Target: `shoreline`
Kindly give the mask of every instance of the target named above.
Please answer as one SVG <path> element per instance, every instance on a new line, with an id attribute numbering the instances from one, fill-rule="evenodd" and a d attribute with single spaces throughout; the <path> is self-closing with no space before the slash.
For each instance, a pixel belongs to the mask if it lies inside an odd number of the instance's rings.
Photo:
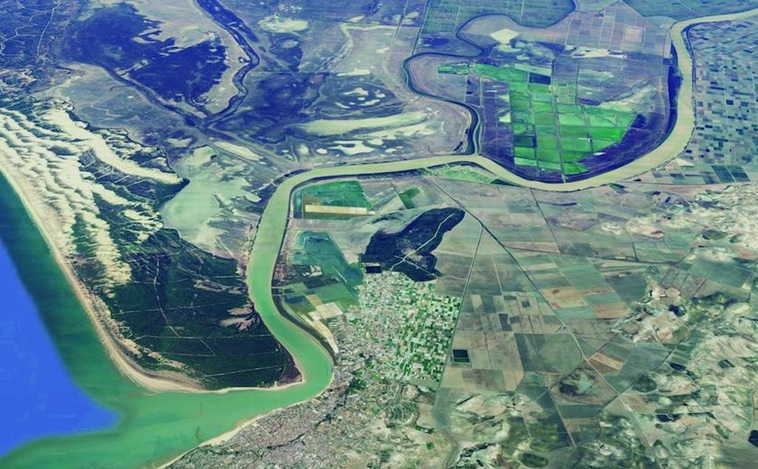
<path id="1" fill-rule="evenodd" d="M 199 394 L 222 394 L 238 391 L 277 391 L 302 385 L 307 382 L 306 371 L 298 360 L 292 356 L 295 365 L 300 374 L 301 380 L 274 387 L 227 388 L 216 390 L 205 390 L 182 381 L 178 376 L 152 376 L 131 360 L 120 341 L 112 334 L 108 327 L 109 314 L 98 304 L 99 298 L 88 291 L 78 278 L 56 240 L 54 227 L 49 226 L 45 211 L 46 205 L 41 194 L 30 194 L 23 175 L 16 178 L 14 169 L 0 159 L 0 171 L 13 189 L 28 215 L 42 236 L 53 258 L 74 291 L 110 360 L 124 377 L 146 390 L 157 393 L 172 392 Z M 448 157 L 433 157 L 394 163 L 381 163 L 364 167 L 360 164 L 344 167 L 325 168 L 323 172 L 316 170 L 287 178 L 287 183 L 301 179 L 307 183 L 319 178 L 340 177 L 351 171 L 357 176 L 381 172 L 390 173 L 403 166 L 422 168 L 442 164 L 471 162 L 486 169 L 485 159 L 481 157 L 452 156 Z M 688 68 L 682 73 L 687 79 L 683 85 L 689 87 L 689 102 L 687 107 L 689 118 L 694 126 L 694 112 L 692 104 L 692 90 L 694 78 L 692 71 L 693 59 L 686 45 L 686 39 L 682 35 L 688 26 L 747 18 L 758 14 L 758 8 L 743 13 L 700 18 L 672 24 L 670 35 L 677 34 L 684 48 L 679 59 L 679 65 Z M 210 439 L 183 453 L 161 467 L 169 466 L 197 447 L 218 445 L 229 440 L 250 424 L 267 415 L 297 404 L 293 403 L 259 415 L 236 424 L 232 430 Z M 559 191 L 580 190 L 584 188 L 565 184 L 554 184 L 550 187 L 541 187 L 535 182 L 526 181 L 524 186 L 542 190 Z M 663 149 L 642 156 L 639 160 L 644 160 L 646 156 L 654 154 L 659 158 L 668 148 L 664 148 L 668 139 L 658 147 Z M 605 184 L 612 181 L 594 179 L 586 188 Z M 606 179 L 617 180 L 618 173 L 612 172 Z M 641 163 L 637 166 L 629 165 L 630 171 L 647 165 Z M 677 157 L 679 153 L 668 155 L 667 161 Z M 672 137 L 668 147 L 678 144 Z M 680 101 L 685 98 L 680 90 Z M 689 142 L 689 135 L 683 145 Z M 313 397 L 297 402 L 305 402 Z M 281 186 L 289 187 L 285 182 Z M 682 118 L 681 112 L 677 122 Z"/>
<path id="2" fill-rule="evenodd" d="M 208 390 L 193 384 L 189 379 L 183 381 L 176 371 L 177 377 L 161 376 L 154 376 L 140 367 L 125 352 L 121 343 L 111 335 L 103 321 L 108 319 L 100 317 L 105 306 L 97 304 L 99 299 L 89 292 L 79 279 L 50 232 L 51 228 L 45 221 L 44 214 L 38 213 L 37 205 L 44 205 L 44 202 L 33 201 L 24 188 L 24 184 L 13 174 L 13 170 L 8 168 L 0 160 L 0 171 L 21 202 L 26 212 L 42 236 L 53 258 L 75 293 L 109 358 L 121 374 L 147 391 L 158 393 L 165 392 L 176 392 L 202 394 L 220 394 L 253 390 L 260 391 L 275 391 L 306 383 L 306 377 L 299 362 L 292 357 L 301 379 L 290 383 L 268 387 L 237 387 Z"/>
<path id="3" fill-rule="evenodd" d="M 294 365 L 300 374 L 301 380 L 279 386 L 263 387 L 239 387 L 208 390 L 193 384 L 189 379 L 183 380 L 177 377 L 154 375 L 143 369 L 128 356 L 119 340 L 113 336 L 104 323 L 110 315 L 103 311 L 104 305 L 97 304 L 99 299 L 93 296 L 79 280 L 72 267 L 55 242 L 50 228 L 45 222 L 32 201 L 24 189 L 23 182 L 18 180 L 13 173 L 0 162 L 0 169 L 42 235 L 56 262 L 63 272 L 89 317 L 103 346 L 111 359 L 122 374 L 147 390 L 154 392 L 223 393 L 248 390 L 279 390 L 307 382 L 306 372 L 293 356 Z M 684 34 L 688 27 L 698 24 L 738 20 L 758 14 L 758 8 L 742 12 L 691 19 L 672 24 L 670 31 L 672 42 L 679 55 L 679 66 L 684 76 L 679 95 L 677 123 L 668 138 L 654 150 L 635 161 L 618 169 L 587 180 L 574 183 L 542 183 L 524 180 L 511 174 L 510 182 L 536 189 L 566 191 L 576 190 L 606 183 L 608 179 L 623 172 L 627 173 L 621 179 L 636 176 L 636 172 L 630 175 L 629 170 L 639 165 L 634 163 L 653 155 L 659 155 L 671 146 L 686 146 L 694 126 L 694 113 L 692 109 L 693 62 Z M 501 177 L 504 170 L 494 172 L 489 160 L 475 155 L 450 158 L 477 164 Z M 682 145 L 682 135 L 677 132 L 683 126 L 688 126 L 687 141 Z M 680 112 L 684 106 L 689 112 Z M 362 172 L 357 164 L 357 173 Z"/>
<path id="4" fill-rule="evenodd" d="M 301 404 L 309 400 L 299 402 L 296 402 L 286 406 L 278 408 L 269 412 L 258 415 L 239 423 L 232 429 L 218 436 L 207 440 L 197 445 L 191 449 L 175 457 L 169 461 L 156 467 L 156 469 L 166 469 L 183 458 L 183 457 L 200 448 L 214 446 L 226 443 L 250 425 L 264 418 Z"/>

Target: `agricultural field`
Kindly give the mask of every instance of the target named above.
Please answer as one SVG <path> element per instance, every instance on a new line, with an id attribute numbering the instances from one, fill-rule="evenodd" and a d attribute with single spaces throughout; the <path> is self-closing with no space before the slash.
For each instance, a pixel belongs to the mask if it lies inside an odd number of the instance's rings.
<path id="1" fill-rule="evenodd" d="M 716 15 L 744 11 L 754 8 L 755 4 L 750 0 L 716 0 L 705 2 L 671 2 L 663 4 L 654 0 L 625 0 L 630 6 L 645 16 L 664 16 L 679 20 L 694 18 L 711 15 Z"/>
<path id="2" fill-rule="evenodd" d="M 634 110 L 621 110 L 577 103 L 576 85 L 565 82 L 553 82 L 550 76 L 509 67 L 499 67 L 483 64 L 476 64 L 472 68 L 457 66 L 440 66 L 439 73 L 474 74 L 493 80 L 508 82 L 509 94 L 503 99 L 510 110 L 502 113 L 501 122 L 510 123 L 512 129 L 514 162 L 516 166 L 528 166 L 559 172 L 568 176 L 580 174 L 590 170 L 579 161 L 590 154 L 599 154 L 608 147 L 619 144 L 636 117 Z"/>
<path id="3" fill-rule="evenodd" d="M 754 158 L 758 150 L 758 140 L 755 136 L 758 128 L 755 118 L 755 108 L 749 104 L 756 100 L 754 84 L 758 77 L 749 49 L 743 44 L 758 40 L 756 29 L 757 18 L 753 16 L 740 21 L 722 22 L 695 25 L 687 30 L 687 36 L 694 55 L 693 65 L 694 71 L 693 95 L 695 119 L 695 127 L 683 153 L 666 165 L 643 176 L 646 182 L 687 185 L 747 183 L 758 178 L 758 166 Z"/>
<path id="4" fill-rule="evenodd" d="M 18 193 L 89 311 L 91 321 L 145 392 L 129 386 L 116 429 L 41 441 L 16 449 L 15 461 L 61 454 L 55 449 L 74 441 L 95 467 L 111 445 L 78 444 L 117 436 L 131 442 L 177 428 L 140 449 L 139 467 L 161 464 L 217 433 L 223 421 L 244 422 L 248 406 L 208 412 L 221 402 L 240 402 L 241 393 L 182 394 L 177 407 L 161 388 L 204 391 L 260 387 L 296 402 L 177 459 L 170 467 L 701 467 L 753 467 L 758 459 L 756 404 L 758 217 L 758 128 L 756 124 L 758 19 L 754 17 L 688 26 L 684 46 L 672 34 L 674 21 L 755 8 L 755 0 L 715 0 L 665 3 L 648 0 L 406 0 L 257 2 L 245 0 L 103 0 L 88 3 L 38 0 L 8 5 L 0 36 L 0 173 Z M 140 400 L 166 402 L 165 415 L 141 413 Z M 248 400 L 255 412 L 269 411 L 275 400 Z M 669 144 L 642 164 L 606 174 Z M 617 174 L 630 170 L 649 171 L 625 180 Z M 88 357 L 71 372 L 91 372 Z M 108 391 L 96 381 L 92 394 Z M 133 422 L 147 429 L 135 437 Z M 125 378 L 113 368 L 115 384 Z"/>
<path id="5" fill-rule="evenodd" d="M 739 189 L 716 194 L 699 187 L 681 190 L 630 182 L 569 194 L 556 194 L 497 184 L 469 166 L 454 166 L 431 169 L 421 177 L 401 176 L 360 181 L 374 194 L 393 193 L 399 201 L 361 223 L 362 230 L 374 225 L 368 219 L 396 219 L 392 229 L 375 227 L 376 234 L 363 233 L 360 247 L 345 251 L 363 250 L 363 283 L 357 287 L 358 301 L 335 316 L 321 314 L 323 324 L 338 338 L 345 334 L 344 321 L 367 322 L 361 316 L 388 306 L 377 300 L 377 287 L 397 290 L 403 281 L 409 296 L 431 284 L 436 294 L 461 300 L 449 304 L 457 322 L 446 346 L 446 361 L 431 395 L 436 416 L 424 417 L 424 404 L 406 402 L 392 412 L 400 420 L 419 414 L 420 427 L 431 434 L 443 426 L 463 448 L 451 456 L 460 463 L 493 464 L 497 460 L 548 466 L 557 458 L 573 461 L 617 461 L 597 448 L 613 444 L 616 454 L 643 466 L 666 457 L 642 448 L 644 432 L 618 440 L 630 427 L 655 428 L 662 448 L 679 458 L 696 457 L 676 444 L 676 434 L 688 421 L 707 434 L 747 433 L 745 424 L 728 424 L 730 418 L 744 419 L 744 410 L 720 405 L 713 397 L 711 369 L 726 370 L 739 359 L 729 351 L 696 365 L 690 361 L 720 345 L 740 316 L 719 316 L 726 327 L 713 335 L 699 327 L 720 311 L 744 311 L 754 282 L 753 265 L 758 256 L 754 241 L 735 236 L 739 224 L 724 225 L 724 211 L 736 210 Z M 381 242 L 376 252 L 393 258 L 395 247 L 418 244 L 414 237 L 428 240 L 436 274 L 426 278 L 375 257 L 373 244 Z M 362 383 L 379 378 L 374 368 L 381 362 L 396 379 L 415 379 L 412 370 L 424 371 L 432 363 L 420 358 L 412 367 L 398 355 L 375 353 L 372 364 L 356 376 Z M 416 226 L 436 227 L 445 212 L 462 217 L 437 240 Z M 327 220 L 318 225 L 346 243 L 342 225 L 356 221 Z M 709 443 L 693 435 L 692 442 L 715 455 L 726 442 Z M 684 395 L 675 390 L 684 375 L 690 384 Z M 481 445 L 498 443 L 498 451 L 480 451 Z M 392 451 L 400 461 L 416 452 Z M 422 217 L 433 215 L 438 222 L 418 224 Z M 342 259 L 334 248 L 322 251 Z M 309 260 L 310 265 L 326 265 L 326 261 Z M 291 253 L 287 264 L 296 262 Z"/>
<path id="6" fill-rule="evenodd" d="M 363 271 L 361 267 L 347 262 L 339 248 L 333 241 L 328 233 L 316 231 L 303 231 L 295 234 L 292 245 L 287 249 L 288 267 L 281 272 L 277 282 L 285 286 L 281 291 L 285 303 L 299 313 L 312 311 L 322 304 L 328 305 L 334 303 L 341 311 L 357 301 L 356 287 L 362 283 Z"/>
<path id="7" fill-rule="evenodd" d="M 356 216 L 364 216 L 371 213 L 371 204 L 367 199 L 359 182 L 355 181 L 338 181 L 309 186 L 299 191 L 293 197 L 293 210 L 296 218 L 324 219 L 349 219 Z"/>
<path id="8" fill-rule="evenodd" d="M 418 55 L 407 64 L 414 86 L 424 92 L 465 106 L 476 116 L 473 137 L 480 153 L 524 177 L 549 181 L 576 180 L 616 167 L 655 147 L 665 136 L 670 125 L 672 93 L 677 86 L 666 28 L 649 21 L 621 1 L 604 7 L 600 13 L 582 11 L 572 12 L 556 24 L 538 28 L 526 28 L 506 16 L 493 14 L 476 17 L 461 27 L 459 34 L 471 50 Z M 626 34 L 610 34 L 615 30 L 624 30 Z M 474 46 L 483 51 L 477 55 Z M 431 67 L 437 74 L 428 74 Z"/>
<path id="9" fill-rule="evenodd" d="M 527 2 L 523 0 L 508 0 L 494 4 L 483 0 L 468 1 L 454 0 L 432 0 L 428 6 L 422 30 L 422 40 L 434 46 L 439 46 L 439 39 L 435 41 L 435 36 L 454 33 L 467 21 L 477 16 L 485 14 L 502 14 L 507 15 L 520 24 L 531 27 L 543 27 L 551 25 L 561 20 L 574 9 L 573 1 L 568 0 L 550 1 L 542 0 Z"/>

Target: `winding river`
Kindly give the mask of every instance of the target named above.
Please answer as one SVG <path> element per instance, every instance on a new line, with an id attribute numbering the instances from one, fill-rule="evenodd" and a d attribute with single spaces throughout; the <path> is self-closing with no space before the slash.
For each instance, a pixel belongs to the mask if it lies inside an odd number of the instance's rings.
<path id="1" fill-rule="evenodd" d="M 680 153 L 690 137 L 694 124 L 692 105 L 692 61 L 681 33 L 688 27 L 698 23 L 742 19 L 758 13 L 756 9 L 748 12 L 704 18 L 678 23 L 672 29 L 673 44 L 678 53 L 683 80 L 678 99 L 678 120 L 668 139 L 652 152 L 625 166 L 581 181 L 559 184 L 530 181 L 515 175 L 489 160 L 477 155 L 438 156 L 397 162 L 331 167 L 297 174 L 284 181 L 274 193 L 263 214 L 249 260 L 248 279 L 251 295 L 256 307 L 269 329 L 292 354 L 305 378 L 304 382 L 293 386 L 263 390 L 246 390 L 212 393 L 150 392 L 138 386 L 119 372 L 101 344 L 89 319 L 34 224 L 28 216 L 21 217 L 18 228 L 27 231 L 26 249 L 32 248 L 39 253 L 32 268 L 19 269 L 21 277 L 34 298 L 58 350 L 75 382 L 102 405 L 118 412 L 121 418 L 114 428 L 98 432 L 39 440 L 20 447 L 0 462 L 3 468 L 72 467 L 141 467 L 158 465 L 208 440 L 232 429 L 248 419 L 316 396 L 329 385 L 332 374 L 332 363 L 329 355 L 313 337 L 283 317 L 276 308 L 270 287 L 275 265 L 286 228 L 292 191 L 300 185 L 319 179 L 347 176 L 374 175 L 427 168 L 443 164 L 466 163 L 479 165 L 503 180 L 521 186 L 550 191 L 576 191 L 630 178 L 663 164 Z M 26 213 L 19 199 L 8 189 L 0 193 L 10 210 Z M 14 252 L 18 264 L 24 251 Z"/>

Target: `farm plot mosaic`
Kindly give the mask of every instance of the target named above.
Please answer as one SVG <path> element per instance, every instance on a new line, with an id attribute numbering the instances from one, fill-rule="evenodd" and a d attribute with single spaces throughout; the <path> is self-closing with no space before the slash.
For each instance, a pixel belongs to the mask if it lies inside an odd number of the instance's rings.
<path id="1" fill-rule="evenodd" d="M 332 1 L 162 0 L 38 1 L 7 4 L 0 34 L 0 172 L 28 198 L 27 207 L 48 229 L 50 242 L 112 344 L 135 375 L 198 391 L 316 383 L 264 320 L 266 311 L 278 313 L 317 338 L 331 382 L 322 395 L 263 417 L 223 444 L 198 448 L 173 463 L 173 467 L 697 467 L 750 467 L 758 460 L 755 269 L 758 253 L 756 62 L 756 2 L 741 0 L 666 3 L 649 0 L 438 0 Z M 257 246 L 268 246 L 273 274 L 252 258 Z M 673 142 L 680 148 L 653 164 L 648 157 Z M 175 449 L 170 438 L 154 448 L 159 459 Z M 262 290 L 270 309 L 253 299 Z M 738 12 L 730 19 L 704 17 Z"/>

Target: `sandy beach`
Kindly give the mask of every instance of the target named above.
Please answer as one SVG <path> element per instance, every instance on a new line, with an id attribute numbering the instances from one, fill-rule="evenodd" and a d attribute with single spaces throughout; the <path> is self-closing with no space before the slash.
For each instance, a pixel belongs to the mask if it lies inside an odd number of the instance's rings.
<path id="1" fill-rule="evenodd" d="M 274 391 L 301 384 L 305 381 L 300 364 L 296 360 L 295 365 L 301 373 L 301 381 L 271 387 L 251 388 L 234 387 L 215 390 L 208 390 L 177 372 L 147 372 L 137 365 L 127 354 L 128 345 L 119 343 L 107 329 L 106 323 L 111 320 L 105 304 L 86 289 L 76 275 L 71 265 L 62 252 L 53 234 L 56 228 L 51 223 L 56 217 L 45 214 L 51 210 L 39 195 L 25 188 L 22 181 L 24 176 L 15 174 L 14 168 L 10 167 L 5 160 L 0 159 L 0 170 L 8 181 L 23 204 L 27 212 L 43 236 L 56 262 L 59 266 L 76 294 L 78 299 L 87 313 L 100 341 L 106 350 L 109 356 L 120 372 L 131 380 L 149 391 L 157 392 L 223 393 L 255 389 L 267 391 Z"/>
<path id="2" fill-rule="evenodd" d="M 43 216 L 44 202 L 32 198 L 24 188 L 12 170 L 6 166 L 4 161 L 0 161 L 0 170 L 14 190 L 16 194 L 22 202 L 27 212 L 43 236 L 56 262 L 60 267 L 84 308 L 110 358 L 116 365 L 120 372 L 141 386 L 151 391 L 158 392 L 172 391 L 187 392 L 203 392 L 202 388 L 192 385 L 188 382 L 181 382 L 177 379 L 150 376 L 145 372 L 138 369 L 136 364 L 125 354 L 106 330 L 99 314 L 107 314 L 104 304 L 96 305 L 99 300 L 94 298 L 84 287 L 75 275 L 72 267 L 61 251 L 52 235 L 53 228 L 49 223 L 50 217 Z"/>
<path id="3" fill-rule="evenodd" d="M 264 414 L 258 415 L 242 422 L 237 425 L 231 430 L 218 436 L 205 441 L 201 443 L 191 450 L 181 454 L 166 463 L 161 465 L 156 469 L 163 469 L 167 468 L 197 448 L 211 446 L 219 445 L 227 442 L 239 433 L 246 427 L 263 418 L 285 410 L 300 404 L 303 402 L 298 402 Z"/>
<path id="4" fill-rule="evenodd" d="M 103 301 L 89 290 L 78 278 L 66 252 L 67 234 L 62 232 L 55 206 L 51 205 L 45 193 L 32 184 L 35 178 L 34 167 L 22 168 L 9 159 L 0 157 L 0 170 L 19 198 L 45 240 L 56 262 L 76 294 L 110 359 L 122 375 L 152 393 L 176 392 L 181 393 L 218 394 L 255 390 L 272 392 L 319 382 L 316 372 L 311 374 L 312 381 L 306 381 L 308 371 L 294 355 L 295 365 L 301 375 L 301 381 L 265 388 L 228 388 L 217 390 L 206 390 L 198 383 L 178 372 L 155 372 L 142 369 L 130 355 L 136 349 L 126 340 L 120 337 L 117 324 Z M 694 113 L 692 107 L 692 62 L 681 33 L 691 24 L 738 19 L 756 14 L 757 10 L 744 13 L 697 19 L 675 24 L 670 32 L 679 56 L 684 81 L 678 97 L 679 117 L 674 132 L 660 147 L 631 164 L 595 178 L 564 185 L 540 183 L 522 180 L 491 161 L 479 156 L 464 157 L 457 155 L 423 158 L 398 162 L 348 166 L 319 169 L 287 179 L 279 188 L 282 208 L 289 203 L 289 192 L 284 192 L 317 177 L 388 173 L 450 163 L 471 162 L 488 169 L 507 180 L 523 186 L 552 191 L 572 191 L 601 185 L 637 175 L 673 158 L 686 146 L 694 125 Z M 263 413 L 235 424 L 234 429 L 203 442 L 200 446 L 217 445 L 228 441 L 244 428 L 269 413 Z M 280 235 L 284 229 L 275 225 L 269 240 L 258 249 L 278 253 L 268 246 L 278 246 L 281 241 Z M 171 176 L 152 172 L 148 175 L 157 179 L 173 180 Z M 160 467 L 166 467 L 183 457 L 186 452 Z M 257 283 L 257 289 L 265 288 L 263 283 Z M 12 145 L 3 144 L 8 149 L 12 149 Z M 286 228 L 286 217 L 281 223 Z M 0 144 L 0 154 L 4 150 Z"/>

